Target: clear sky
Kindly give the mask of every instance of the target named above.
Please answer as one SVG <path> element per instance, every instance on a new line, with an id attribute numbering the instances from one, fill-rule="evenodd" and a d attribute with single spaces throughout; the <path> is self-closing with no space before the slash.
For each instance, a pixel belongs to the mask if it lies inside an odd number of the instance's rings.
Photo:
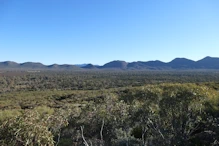
<path id="1" fill-rule="evenodd" d="M 0 61 L 15 61 L 19 63 L 28 61 L 41 62 L 47 65 L 55 63 L 64 64 L 64 63 L 71 64 L 92 63 L 101 65 L 112 60 L 124 60 L 128 62 L 137 61 L 160 60 L 166 62 L 170 61 L 176 57 L 184 57 L 189 59 L 198 60 L 206 56 L 219 57 L 219 0 L 0 0 Z"/>

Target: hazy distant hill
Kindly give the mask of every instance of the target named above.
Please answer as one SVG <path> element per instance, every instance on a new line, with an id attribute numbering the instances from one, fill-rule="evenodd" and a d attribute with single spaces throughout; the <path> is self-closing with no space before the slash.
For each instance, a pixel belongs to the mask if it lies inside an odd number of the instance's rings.
<path id="1" fill-rule="evenodd" d="M 198 61 L 195 61 L 184 58 L 176 58 L 174 59 L 170 62 L 166 63 L 158 60 L 154 61 L 143 62 L 143 61 L 132 62 L 128 63 L 124 61 L 120 61 L 118 60 L 107 63 L 102 66 L 100 66 L 89 64 L 85 64 L 81 67 L 74 65 L 70 65 L 66 64 L 62 65 L 55 64 L 46 66 L 41 63 L 28 62 L 19 64 L 19 63 L 14 62 L 10 61 L 0 62 L 0 69 L 22 69 L 29 70 L 27 69 L 40 70 L 87 70 L 91 69 L 95 70 L 96 69 L 118 70 L 182 70 L 203 69 L 219 69 L 219 58 L 213 57 L 206 57 Z"/>
<path id="2" fill-rule="evenodd" d="M 195 61 L 184 58 L 177 58 L 168 63 L 168 66 L 174 69 L 191 69 L 196 68 L 195 65 L 196 62 Z"/>
<path id="3" fill-rule="evenodd" d="M 10 61 L 6 61 L 4 62 L 0 62 L 0 68 L 15 68 L 19 66 L 19 64 L 15 62 Z"/>
<path id="4" fill-rule="evenodd" d="M 205 68 L 210 69 L 219 69 L 219 58 L 213 57 L 206 57 L 196 62 L 196 68 L 200 68 L 205 69 Z"/>
<path id="5" fill-rule="evenodd" d="M 128 68 L 131 69 L 138 69 L 145 70 L 143 69 L 152 70 L 157 70 L 164 69 L 168 69 L 168 65 L 167 67 L 166 63 L 159 61 L 151 61 L 145 62 L 140 61 L 136 62 L 133 62 L 128 64 Z"/>
<path id="6" fill-rule="evenodd" d="M 80 69 L 80 67 L 73 65 L 64 64 L 64 65 L 53 64 L 53 65 L 46 66 L 47 69 L 56 70 L 76 70 Z"/>
<path id="7" fill-rule="evenodd" d="M 6 69 L 13 70 L 11 69 L 20 70 L 80 70 L 81 68 L 74 65 L 66 65 L 68 64 L 60 65 L 56 64 L 50 65 L 47 66 L 42 64 L 43 63 L 27 62 L 18 64 L 18 63 L 10 61 L 5 61 L 7 62 L 0 62 L 0 69 Z"/>
<path id="8" fill-rule="evenodd" d="M 82 68 L 87 69 L 97 69 L 98 67 L 94 65 L 90 64 L 86 64 L 88 65 L 82 67 Z"/>
<path id="9" fill-rule="evenodd" d="M 123 61 L 113 61 L 105 64 L 101 67 L 99 68 L 110 69 L 126 69 L 128 64 L 127 62 Z"/>
<path id="10" fill-rule="evenodd" d="M 84 67 L 88 65 L 89 64 L 74 64 L 75 66 L 80 67 Z"/>
<path id="11" fill-rule="evenodd" d="M 23 63 L 18 66 L 21 68 L 34 69 L 40 69 L 38 68 L 43 69 L 44 69 L 47 67 L 41 63 L 27 62 L 25 63 Z"/>

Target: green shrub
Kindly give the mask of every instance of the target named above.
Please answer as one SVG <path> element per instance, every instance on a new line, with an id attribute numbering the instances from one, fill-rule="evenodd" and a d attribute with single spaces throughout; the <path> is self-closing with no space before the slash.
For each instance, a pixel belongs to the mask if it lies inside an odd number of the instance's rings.
<path id="1" fill-rule="evenodd" d="M 26 111 L 21 115 L 10 119 L 5 121 L 0 127 L 0 136 L 1 134 L 0 141 L 0 145 L 5 146 L 15 145 L 24 146 L 53 146 L 55 142 L 53 138 L 54 138 L 54 134 L 63 126 L 67 124 L 66 120 L 61 117 L 62 116 L 54 115 L 49 115 L 47 114 L 41 115 L 36 111 Z"/>
<path id="2" fill-rule="evenodd" d="M 12 118 L 21 114 L 21 112 L 19 110 L 15 109 L 11 109 L 9 110 L 0 110 L 0 122 L 2 122 L 7 119 L 10 118 Z"/>

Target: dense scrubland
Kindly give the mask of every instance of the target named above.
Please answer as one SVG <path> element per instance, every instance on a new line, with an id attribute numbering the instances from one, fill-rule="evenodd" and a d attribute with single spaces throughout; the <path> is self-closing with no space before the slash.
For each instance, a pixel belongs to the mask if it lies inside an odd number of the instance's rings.
<path id="1" fill-rule="evenodd" d="M 58 72 L 54 71 L 33 72 L 17 71 L 2 71 L 0 74 L 0 145 L 5 146 L 81 146 L 151 146 L 174 145 L 178 146 L 191 145 L 219 145 L 219 71 L 215 70 L 209 71 L 199 70 L 201 71 L 82 71 L 66 72 L 62 71 Z"/>

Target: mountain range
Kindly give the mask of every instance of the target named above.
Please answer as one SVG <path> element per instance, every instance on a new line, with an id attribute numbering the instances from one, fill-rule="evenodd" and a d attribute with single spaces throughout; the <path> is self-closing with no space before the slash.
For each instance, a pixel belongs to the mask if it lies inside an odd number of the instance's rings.
<path id="1" fill-rule="evenodd" d="M 91 64 L 73 65 L 66 64 L 62 65 L 55 64 L 49 65 L 45 65 L 41 63 L 32 62 L 18 63 L 11 61 L 0 62 L 0 69 L 7 70 L 184 70 L 205 69 L 219 69 L 219 58 L 215 57 L 209 57 L 209 56 L 197 61 L 190 60 L 185 58 L 176 58 L 171 61 L 166 63 L 158 60 L 154 61 L 149 61 L 145 62 L 141 61 L 133 62 L 128 63 L 128 62 L 118 60 L 107 63 L 102 66 L 94 65 Z"/>

